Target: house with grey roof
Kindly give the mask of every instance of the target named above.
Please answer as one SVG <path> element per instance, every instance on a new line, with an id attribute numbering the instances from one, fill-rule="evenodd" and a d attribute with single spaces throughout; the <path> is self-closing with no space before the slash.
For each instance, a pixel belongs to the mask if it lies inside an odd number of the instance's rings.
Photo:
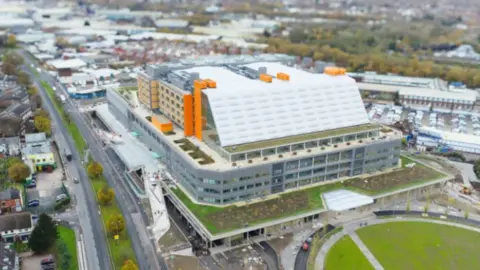
<path id="1" fill-rule="evenodd" d="M 12 243 L 18 240 L 23 241 L 27 241 L 33 229 L 33 223 L 31 217 L 31 212 L 20 212 L 18 213 L 13 213 L 0 216 L 0 236 L 2 241 L 8 243 Z"/>

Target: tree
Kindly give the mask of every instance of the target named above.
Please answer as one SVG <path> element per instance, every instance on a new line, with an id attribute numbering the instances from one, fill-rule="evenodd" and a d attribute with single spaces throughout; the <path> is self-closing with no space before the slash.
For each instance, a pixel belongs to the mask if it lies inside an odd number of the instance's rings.
<path id="1" fill-rule="evenodd" d="M 41 117 L 49 118 L 49 113 L 45 110 L 41 108 L 37 109 L 35 112 L 35 116 L 43 116 Z"/>
<path id="2" fill-rule="evenodd" d="M 34 96 L 38 94 L 38 89 L 34 86 L 33 85 L 29 85 L 27 88 L 27 92 L 29 95 L 30 96 Z"/>
<path id="3" fill-rule="evenodd" d="M 36 253 L 43 253 L 48 251 L 52 247 L 56 240 L 58 235 L 57 230 L 57 226 L 53 220 L 49 215 L 42 213 L 39 217 L 38 221 L 34 229 L 33 229 L 32 233 L 28 242 L 28 246 Z"/>
<path id="4" fill-rule="evenodd" d="M 42 116 L 39 115 L 34 117 L 34 125 L 37 131 L 40 132 L 44 132 L 48 135 L 51 135 L 51 123 L 49 118 Z"/>
<path id="5" fill-rule="evenodd" d="M 109 219 L 107 222 L 107 231 L 111 233 L 112 234 L 118 234 L 124 230 L 125 226 L 125 224 L 123 216 L 119 214 L 113 214 Z"/>
<path id="6" fill-rule="evenodd" d="M 96 178 L 103 174 L 103 168 L 101 164 L 95 161 L 94 161 L 89 164 L 87 169 L 88 173 L 91 178 Z"/>
<path id="7" fill-rule="evenodd" d="M 289 40 L 293 43 L 300 43 L 305 42 L 308 36 L 307 35 L 304 28 L 294 28 L 296 29 L 292 29 L 289 34 Z"/>
<path id="8" fill-rule="evenodd" d="M 16 46 L 16 36 L 13 34 L 9 34 L 7 40 L 7 44 L 6 42 L 7 47 L 11 48 L 15 48 Z"/>
<path id="9" fill-rule="evenodd" d="M 121 268 L 121 270 L 137 270 L 139 269 L 137 265 L 131 260 L 126 260 Z"/>
<path id="10" fill-rule="evenodd" d="M 98 199 L 101 203 L 105 204 L 109 204 L 114 198 L 115 194 L 112 188 L 111 188 L 107 185 L 106 185 L 100 189 L 97 194 Z"/>
<path id="11" fill-rule="evenodd" d="M 5 60 L 2 64 L 2 72 L 7 75 L 15 75 L 17 70 L 15 65 L 11 64 L 13 63 L 5 62 Z"/>
<path id="12" fill-rule="evenodd" d="M 17 73 L 17 67 L 23 63 L 23 61 L 21 57 L 15 53 L 9 53 L 4 55 L 2 66 L 2 72 L 6 74 L 7 75 L 16 75 Z"/>
<path id="13" fill-rule="evenodd" d="M 22 71 L 19 71 L 17 75 L 17 81 L 20 85 L 25 86 L 29 86 L 31 83 L 30 78 L 28 74 Z"/>
<path id="14" fill-rule="evenodd" d="M 9 178 L 10 178 L 17 182 L 21 182 L 25 180 L 26 178 L 30 176 L 30 169 L 25 163 L 21 162 L 15 162 L 9 166 L 8 171 Z"/>

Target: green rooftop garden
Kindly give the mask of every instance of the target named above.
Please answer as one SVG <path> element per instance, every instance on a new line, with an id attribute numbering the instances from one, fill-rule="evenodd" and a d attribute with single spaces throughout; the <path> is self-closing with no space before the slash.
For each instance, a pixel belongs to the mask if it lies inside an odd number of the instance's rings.
<path id="1" fill-rule="evenodd" d="M 275 198 L 265 200 L 260 202 L 252 203 L 241 206 L 235 206 L 219 207 L 196 204 L 179 188 L 172 190 L 175 194 L 185 205 L 204 225 L 212 234 L 217 234 L 245 227 L 259 224 L 273 220 L 324 208 L 323 201 L 321 194 L 330 191 L 343 187 L 339 182 L 334 184 L 324 185 L 282 194 Z"/>
<path id="2" fill-rule="evenodd" d="M 321 195 L 323 193 L 344 188 L 361 193 L 369 195 L 376 195 L 393 191 L 425 183 L 431 181 L 438 180 L 446 175 L 423 165 L 406 157 L 402 156 L 402 168 L 392 172 L 368 177 L 358 177 L 334 183 L 311 187 L 304 189 L 281 194 L 277 197 L 254 202 L 239 206 L 234 205 L 223 207 L 212 206 L 197 204 L 191 201 L 189 197 L 180 188 L 172 189 L 173 192 L 182 202 L 212 234 L 217 234 L 245 227 L 259 224 L 274 220 L 312 211 L 324 209 L 323 201 Z M 414 167 L 410 168 L 403 166 L 409 163 L 415 163 Z"/>
<path id="3" fill-rule="evenodd" d="M 211 164 L 215 162 L 212 158 L 202 151 L 199 147 L 195 146 L 192 142 L 185 138 L 181 138 L 183 139 L 175 140 L 174 142 L 179 145 L 182 150 L 188 153 L 190 157 L 191 157 L 195 160 L 200 160 L 197 162 L 202 165 Z M 174 135 L 175 133 L 171 134 L 165 134 L 168 135 Z"/>
<path id="4" fill-rule="evenodd" d="M 368 177 L 356 178 L 344 181 L 343 182 L 346 188 L 369 195 L 378 195 L 422 184 L 428 182 L 435 181 L 447 176 L 447 175 L 424 165 L 405 156 L 400 156 L 401 168 L 388 173 Z M 407 164 L 416 164 L 412 167 L 406 167 Z"/>
<path id="5" fill-rule="evenodd" d="M 234 153 L 253 150 L 291 144 L 303 142 L 307 141 L 316 140 L 343 135 L 368 131 L 376 130 L 380 128 L 380 126 L 376 124 L 367 124 L 363 125 L 324 131 L 305 134 L 263 141 L 232 146 L 224 147 L 227 152 Z"/>

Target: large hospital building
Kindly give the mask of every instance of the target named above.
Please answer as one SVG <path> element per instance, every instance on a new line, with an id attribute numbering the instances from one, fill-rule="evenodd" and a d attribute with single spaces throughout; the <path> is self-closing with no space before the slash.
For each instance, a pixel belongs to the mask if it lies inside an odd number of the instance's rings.
<path id="1" fill-rule="evenodd" d="M 260 55 L 255 56 L 216 56 L 164 64 L 153 64 L 148 66 L 145 73 L 138 74 L 138 96 L 125 99 L 117 91 L 110 91 L 107 95 L 110 111 L 129 129 L 135 131 L 152 150 L 161 153 L 167 170 L 173 181 L 193 203 L 222 206 L 254 200 L 267 199 L 271 196 L 310 186 L 321 185 L 399 166 L 401 135 L 384 129 L 376 124 L 370 123 L 355 80 L 345 75 L 345 70 L 328 66 L 322 74 L 303 71 L 292 66 L 294 58 L 284 55 Z M 207 238 L 215 239 L 209 232 L 205 232 Z"/>

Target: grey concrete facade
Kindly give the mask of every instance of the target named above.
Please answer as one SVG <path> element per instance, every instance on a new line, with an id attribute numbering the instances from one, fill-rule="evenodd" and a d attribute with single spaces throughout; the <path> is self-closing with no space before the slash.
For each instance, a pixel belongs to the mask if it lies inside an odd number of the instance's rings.
<path id="1" fill-rule="evenodd" d="M 189 193 L 197 201 L 219 205 L 252 199 L 322 182 L 331 182 L 341 178 L 345 178 L 398 166 L 400 152 L 401 140 L 379 140 L 364 146 L 353 146 L 349 149 L 335 150 L 320 154 L 313 154 L 307 157 L 292 157 L 279 161 L 259 164 L 241 168 L 232 168 L 226 171 L 209 170 L 204 168 L 180 153 L 167 142 L 162 140 L 162 136 L 158 136 L 158 131 L 146 120 L 137 115 L 129 105 L 117 93 L 107 92 L 107 98 L 110 112 L 126 127 L 138 133 L 141 141 L 154 151 L 162 155 L 169 171 Z"/>

